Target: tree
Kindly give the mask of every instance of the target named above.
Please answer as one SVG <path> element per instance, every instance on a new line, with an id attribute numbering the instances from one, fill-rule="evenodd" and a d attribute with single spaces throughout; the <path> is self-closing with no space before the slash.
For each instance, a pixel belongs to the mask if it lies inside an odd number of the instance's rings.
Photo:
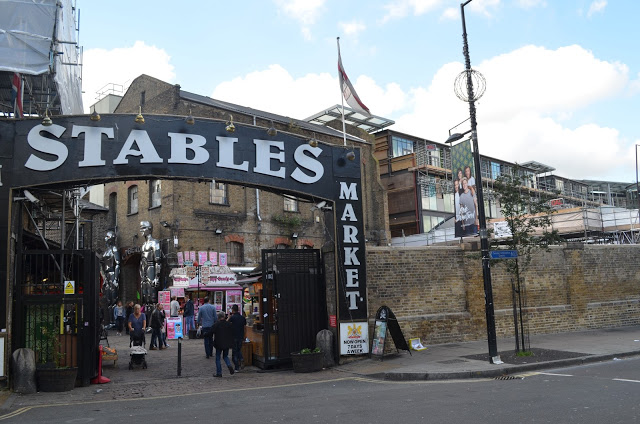
<path id="1" fill-rule="evenodd" d="M 530 264 L 533 251 L 557 243 L 560 239 L 556 230 L 551 229 L 551 215 L 554 211 L 549 204 L 547 197 L 539 196 L 531 189 L 525 186 L 524 174 L 517 166 L 511 174 L 505 174 L 498 177 L 494 184 L 494 194 L 500 203 L 501 212 L 505 219 L 504 238 L 494 237 L 494 244 L 506 245 L 510 250 L 516 250 L 518 254 L 517 259 L 504 261 L 507 271 L 515 278 L 517 285 L 512 281 L 516 350 L 520 353 L 520 347 L 518 335 L 518 316 L 516 312 L 516 294 L 518 300 L 520 316 L 520 331 L 522 338 L 522 350 L 525 350 L 525 339 L 522 315 L 524 284 L 521 284 L 520 273 Z"/>

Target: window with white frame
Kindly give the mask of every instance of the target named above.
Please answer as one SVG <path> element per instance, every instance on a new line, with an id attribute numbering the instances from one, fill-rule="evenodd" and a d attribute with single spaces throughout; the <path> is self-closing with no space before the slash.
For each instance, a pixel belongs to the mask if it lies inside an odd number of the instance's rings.
<path id="1" fill-rule="evenodd" d="M 153 208 L 161 206 L 161 200 L 162 196 L 161 187 L 161 180 L 151 180 L 149 183 L 149 208 Z"/>
<path id="2" fill-rule="evenodd" d="M 298 200 L 295 198 L 287 196 L 284 196 L 284 211 L 293 212 L 298 212 Z"/>
<path id="3" fill-rule="evenodd" d="M 215 204 L 228 205 L 228 187 L 226 183 L 222 183 L 213 181 L 210 184 L 210 204 Z"/>
<path id="4" fill-rule="evenodd" d="M 138 213 L 138 187 L 137 185 L 133 185 L 128 188 L 128 214 L 133 214 Z"/>

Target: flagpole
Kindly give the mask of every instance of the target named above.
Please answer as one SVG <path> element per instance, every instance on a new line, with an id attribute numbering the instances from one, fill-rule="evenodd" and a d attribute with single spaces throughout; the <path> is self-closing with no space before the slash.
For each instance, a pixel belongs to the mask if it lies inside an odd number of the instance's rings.
<path id="1" fill-rule="evenodd" d="M 346 127 L 345 123 L 344 106 L 344 100 L 343 89 L 342 84 L 340 84 L 341 98 L 341 104 L 342 108 L 341 110 L 342 116 L 343 138 L 343 146 L 346 146 Z M 339 41 L 340 37 L 337 37 L 337 45 L 339 57 L 340 59 L 340 48 Z M 339 79 L 340 81 L 340 77 L 339 75 Z"/>

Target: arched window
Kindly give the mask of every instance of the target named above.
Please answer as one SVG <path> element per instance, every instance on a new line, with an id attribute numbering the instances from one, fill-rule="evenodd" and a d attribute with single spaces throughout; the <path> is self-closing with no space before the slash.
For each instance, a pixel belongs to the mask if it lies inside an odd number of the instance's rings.
<path id="1" fill-rule="evenodd" d="M 111 193 L 109 196 L 108 208 L 109 210 L 108 214 L 108 218 L 109 226 L 114 229 L 117 223 L 117 193 Z"/>
<path id="2" fill-rule="evenodd" d="M 244 246 L 242 243 L 235 241 L 231 241 L 226 243 L 226 247 L 228 256 L 228 264 L 233 265 L 242 265 L 244 262 Z"/>
<path id="3" fill-rule="evenodd" d="M 134 214 L 138 213 L 138 187 L 137 185 L 133 185 L 129 187 L 128 192 L 128 214 Z"/>
<path id="4" fill-rule="evenodd" d="M 161 187 L 161 180 L 151 180 L 149 183 L 149 208 L 153 208 L 161 206 L 161 200 L 162 196 Z"/>

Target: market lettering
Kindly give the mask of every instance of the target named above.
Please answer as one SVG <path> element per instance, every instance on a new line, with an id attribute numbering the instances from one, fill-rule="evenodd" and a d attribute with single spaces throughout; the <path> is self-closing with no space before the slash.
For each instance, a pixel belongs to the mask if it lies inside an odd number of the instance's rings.
<path id="1" fill-rule="evenodd" d="M 348 244 L 359 244 L 358 233 L 357 226 L 342 224 L 344 251 L 344 259 L 343 264 L 345 267 L 360 266 L 360 261 L 357 256 L 360 247 L 345 246 Z M 357 183 L 346 184 L 346 182 L 340 182 L 340 192 L 339 199 L 358 201 L 357 188 Z M 360 288 L 359 279 L 359 268 L 345 268 L 346 287 L 356 289 Z M 347 299 L 349 310 L 358 310 L 358 301 L 362 300 L 359 290 L 349 290 L 344 293 Z M 341 217 L 341 222 L 358 222 L 358 218 L 354 210 L 352 203 L 346 203 Z"/>
<path id="2" fill-rule="evenodd" d="M 33 127 L 27 135 L 27 142 L 31 148 L 37 152 L 30 155 L 24 164 L 26 168 L 37 171 L 52 171 L 62 166 L 68 158 L 69 148 L 60 139 L 66 131 L 65 127 L 56 124 L 45 126 L 40 124 Z M 205 148 L 207 141 L 203 135 L 195 134 L 167 132 L 170 143 L 170 155 L 166 161 L 173 164 L 200 165 L 207 163 L 210 159 L 209 151 Z M 102 146 L 104 136 L 108 140 L 115 140 L 115 130 L 111 127 L 96 127 L 71 125 L 71 139 L 83 141 L 84 153 L 83 158 L 77 164 L 78 168 L 106 166 L 107 162 L 102 156 Z M 285 143 L 281 141 L 254 139 L 255 166 L 251 170 L 256 173 L 286 179 Z M 149 164 L 164 163 L 147 131 L 133 128 L 129 133 L 117 156 L 111 160 L 113 165 L 129 165 L 129 157 L 140 157 L 140 163 Z M 320 147 L 313 147 L 302 143 L 293 153 L 295 167 L 289 176 L 302 184 L 313 184 L 322 178 L 325 170 L 323 164 L 317 159 L 323 151 Z M 218 156 L 217 167 L 249 172 L 249 161 L 236 163 L 235 156 L 238 138 L 217 136 Z M 345 188 L 347 195 L 351 188 Z"/>

